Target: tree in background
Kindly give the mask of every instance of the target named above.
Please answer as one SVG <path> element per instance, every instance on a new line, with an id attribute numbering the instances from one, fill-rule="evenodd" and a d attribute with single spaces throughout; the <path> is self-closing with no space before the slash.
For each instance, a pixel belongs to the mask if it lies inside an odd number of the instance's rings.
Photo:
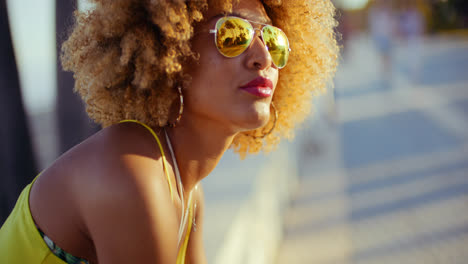
<path id="1" fill-rule="evenodd" d="M 12 210 L 21 191 L 26 185 L 30 183 L 37 173 L 32 148 L 27 122 L 23 105 L 17 68 L 13 49 L 6 4 L 6 0 L 0 0 L 0 52 L 1 56 L 0 65 L 0 111 L 2 115 L 0 130 L 0 170 L 1 174 L 0 183 L 0 226 L 4 222 Z"/>
<path id="2" fill-rule="evenodd" d="M 56 3 L 56 33 L 57 55 L 57 96 L 56 107 L 59 136 L 59 154 L 63 153 L 99 129 L 97 125 L 93 125 L 93 123 L 88 117 L 84 109 L 84 105 L 78 95 L 73 92 L 74 83 L 73 74 L 70 72 L 66 72 L 62 69 L 60 61 L 61 45 L 67 36 L 68 30 L 71 26 L 73 21 L 73 13 L 77 6 L 77 0 L 58 0 Z"/>

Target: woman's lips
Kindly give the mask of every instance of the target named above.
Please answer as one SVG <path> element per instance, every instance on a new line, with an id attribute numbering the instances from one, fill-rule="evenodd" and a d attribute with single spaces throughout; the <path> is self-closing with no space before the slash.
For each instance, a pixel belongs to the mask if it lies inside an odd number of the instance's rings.
<path id="1" fill-rule="evenodd" d="M 258 77 L 239 88 L 249 93 L 258 97 L 263 97 L 261 98 L 269 97 L 272 95 L 273 91 L 273 85 L 272 81 L 266 78 L 262 77 Z"/>

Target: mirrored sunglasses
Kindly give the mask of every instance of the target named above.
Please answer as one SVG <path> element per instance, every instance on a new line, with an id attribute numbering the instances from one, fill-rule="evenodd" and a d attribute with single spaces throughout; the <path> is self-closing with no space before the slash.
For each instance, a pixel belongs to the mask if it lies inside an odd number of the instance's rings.
<path id="1" fill-rule="evenodd" d="M 261 36 L 275 66 L 280 69 L 285 67 L 287 63 L 291 49 L 290 50 L 288 38 L 285 33 L 280 29 L 271 25 L 256 22 L 233 16 L 227 16 L 219 19 L 216 24 L 216 28 L 209 31 L 215 34 L 215 44 L 219 52 L 225 57 L 232 58 L 241 55 L 251 44 L 255 36 L 255 30 L 252 23 L 259 24 L 262 26 L 259 30 L 261 32 Z"/>

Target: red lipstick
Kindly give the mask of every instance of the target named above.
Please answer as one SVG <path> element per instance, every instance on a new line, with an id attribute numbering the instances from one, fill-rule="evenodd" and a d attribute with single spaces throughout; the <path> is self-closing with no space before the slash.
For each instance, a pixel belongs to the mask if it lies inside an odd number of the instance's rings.
<path id="1" fill-rule="evenodd" d="M 273 91 L 273 85 L 272 81 L 266 78 L 260 76 L 247 83 L 239 88 L 243 90 L 258 97 L 263 97 L 261 98 L 269 97 L 272 95 Z"/>

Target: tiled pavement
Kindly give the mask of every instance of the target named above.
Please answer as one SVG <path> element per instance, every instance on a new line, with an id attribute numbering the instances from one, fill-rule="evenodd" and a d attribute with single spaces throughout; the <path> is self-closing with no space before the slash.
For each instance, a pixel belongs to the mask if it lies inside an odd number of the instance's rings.
<path id="1" fill-rule="evenodd" d="M 405 50 L 400 46 L 395 49 L 393 82 L 388 87 L 379 80 L 376 56 L 368 39 L 362 35 L 351 42 L 347 60 L 340 66 L 336 81 L 336 108 L 330 107 L 323 98 L 317 119 L 300 136 L 300 184 L 285 219 L 284 241 L 278 252 L 278 264 L 310 263 L 315 264 L 361 264 L 382 263 L 417 264 L 421 263 L 468 264 L 468 43 L 467 39 L 439 38 L 427 38 L 421 48 L 423 66 L 419 81 L 412 84 L 405 68 Z"/>

